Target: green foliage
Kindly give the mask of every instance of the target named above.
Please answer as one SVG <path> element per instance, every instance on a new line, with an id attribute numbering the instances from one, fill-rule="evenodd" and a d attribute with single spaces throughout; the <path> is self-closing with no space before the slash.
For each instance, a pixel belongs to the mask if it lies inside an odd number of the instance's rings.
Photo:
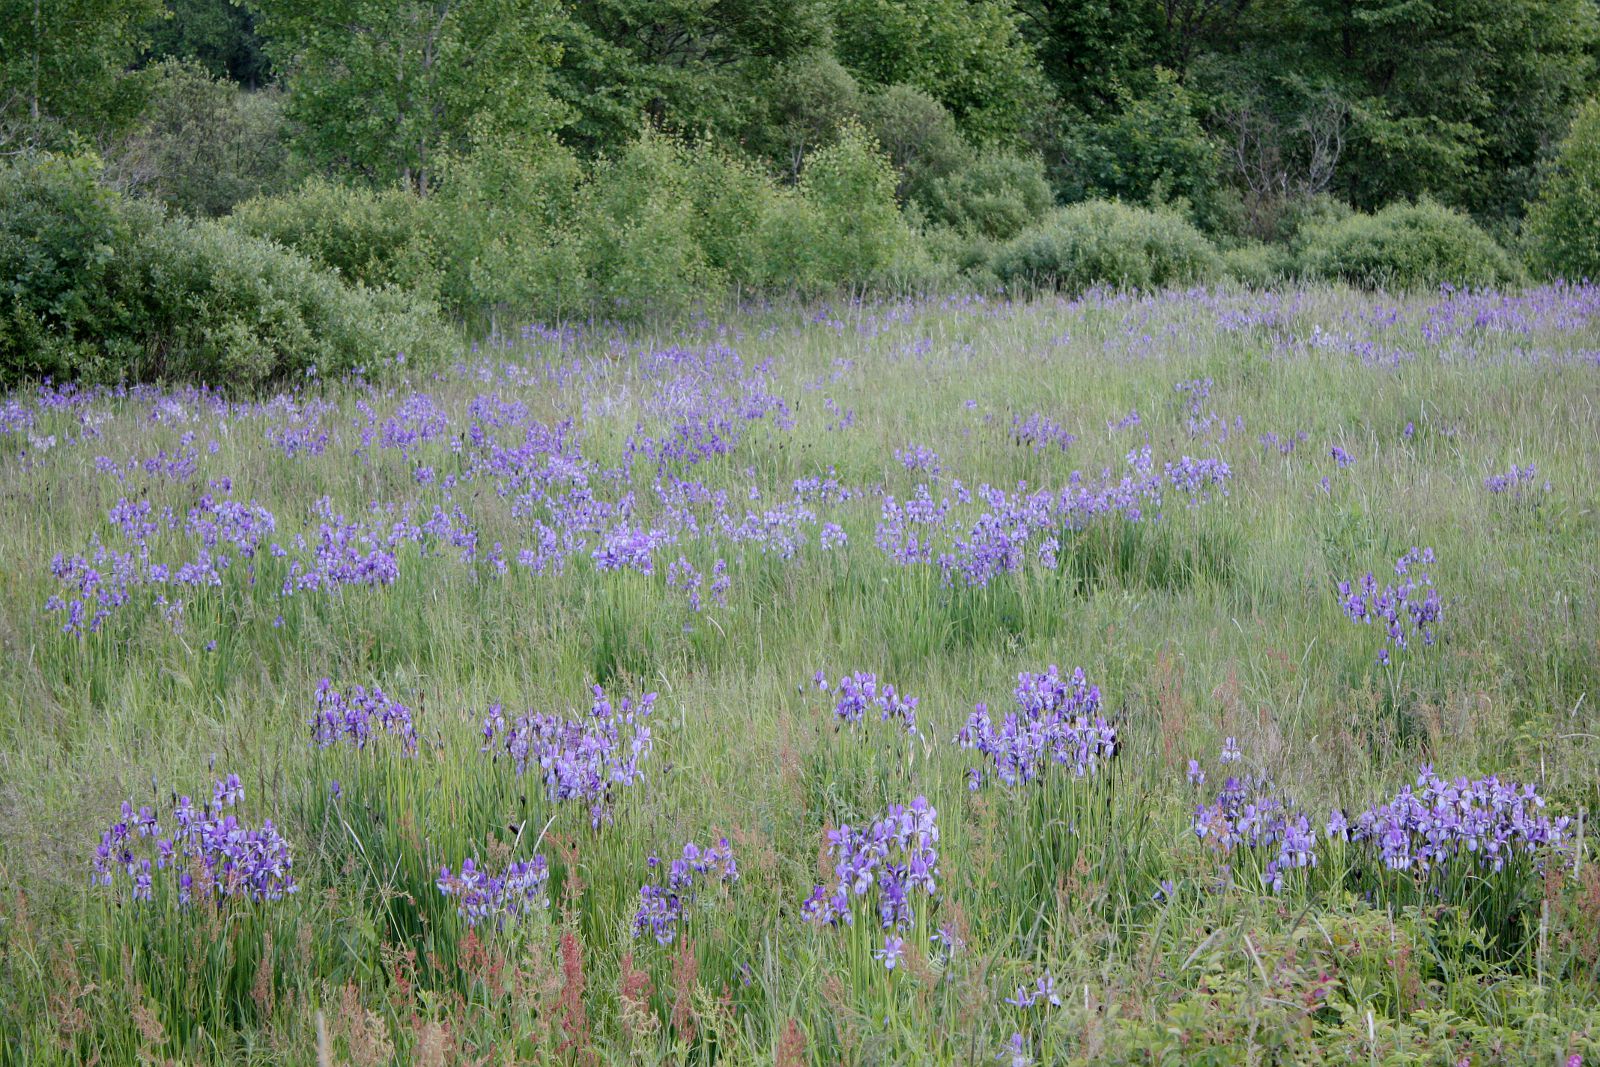
<path id="1" fill-rule="evenodd" d="M 778 227 L 769 232 L 768 256 L 769 276 L 780 285 L 791 275 L 800 288 L 814 290 L 867 283 L 887 278 L 914 246 L 914 237 L 899 212 L 894 195 L 896 179 L 892 165 L 863 130 L 845 129 L 837 142 L 813 155 L 800 179 L 798 201 L 792 200 Z"/>
<path id="2" fill-rule="evenodd" d="M 1169 72 L 1160 70 L 1148 91 L 1139 95 L 1122 90 L 1118 110 L 1098 122 L 1068 113 L 1054 116 L 1054 127 L 1042 131 L 1040 140 L 1055 185 L 1062 199 L 1069 202 L 1093 198 L 1116 198 L 1153 206 L 1176 201 L 1188 206 L 1203 224 L 1212 228 L 1225 217 L 1220 193 L 1222 160 L 1220 148 L 1199 122 L 1197 99 Z"/>
<path id="3" fill-rule="evenodd" d="M 1426 193 L 1482 218 L 1510 218 L 1532 194 L 1540 159 L 1566 126 L 1573 108 L 1590 90 L 1597 33 L 1596 6 L 1589 0 L 1365 0 L 1354 5 L 1337 0 L 1298 0 L 1265 8 L 1240 24 L 1237 53 L 1222 48 L 1213 71 L 1201 79 L 1222 88 L 1244 82 L 1281 101 L 1303 96 L 1306 85 L 1330 91 L 1351 106 L 1351 119 L 1330 191 L 1365 211 Z"/>
<path id="4" fill-rule="evenodd" d="M 289 172 L 282 95 L 273 90 L 249 92 L 230 82 L 219 80 L 193 64 L 167 60 L 158 66 L 147 104 L 136 127 L 118 142 L 109 160 L 107 178 L 118 187 L 159 201 L 171 210 L 199 217 L 225 215 L 237 202 L 283 188 Z"/>
<path id="5" fill-rule="evenodd" d="M 720 280 L 705 251 L 696 240 L 692 177 L 685 151 L 677 141 L 647 130 L 615 157 L 600 160 L 587 188 L 580 226 L 583 266 L 604 313 L 629 315 L 648 310 L 679 311 L 714 294 Z"/>
<path id="6" fill-rule="evenodd" d="M 752 99 L 774 70 L 824 44 L 827 26 L 822 0 L 588 0 L 574 5 L 557 32 L 562 53 L 552 89 L 575 116 L 567 134 L 591 154 L 616 149 L 633 137 L 644 119 L 681 136 L 697 136 L 708 131 L 728 140 L 749 126 Z"/>
<path id="7" fill-rule="evenodd" d="M 995 153 L 980 155 L 953 173 L 935 180 L 927 198 L 930 217 L 964 232 L 998 240 L 1009 239 L 1040 218 L 1053 204 L 1053 195 L 1039 157 Z"/>
<path id="8" fill-rule="evenodd" d="M 837 53 L 841 61 L 865 83 L 880 86 L 906 84 L 920 88 L 950 110 L 964 131 L 980 141 L 1013 141 L 1019 139 L 1031 110 L 1042 97 L 1042 80 L 1032 51 L 1020 34 L 1017 12 L 1007 0 L 832 0 Z"/>
<path id="9" fill-rule="evenodd" d="M 584 171 L 572 153 L 554 142 L 478 136 L 471 152 L 441 162 L 439 189 L 428 199 L 426 217 L 440 273 L 439 283 L 443 304 L 455 315 L 469 319 L 502 312 L 560 318 L 584 309 L 588 298 L 587 280 L 581 260 L 578 210 L 583 198 Z"/>
<path id="10" fill-rule="evenodd" d="M 422 200 L 401 188 L 377 190 L 344 186 L 313 176 L 291 192 L 240 203 L 228 221 L 231 226 L 244 234 L 273 241 L 334 271 L 347 281 L 371 287 L 393 286 L 434 297 L 439 290 L 435 252 Z"/>
<path id="11" fill-rule="evenodd" d="M 423 361 L 442 357 L 450 340 L 424 300 L 392 291 L 349 287 L 305 258 L 216 223 L 166 219 L 158 208 L 124 198 L 98 182 L 98 166 L 86 160 L 47 156 L 8 165 L 0 174 L 0 274 L 9 280 L 0 295 L 6 310 L 0 322 L 0 379 L 9 384 L 43 376 L 104 381 L 161 379 L 195 381 L 242 389 L 309 373 L 337 375 L 371 365 L 402 352 Z"/>
<path id="12" fill-rule="evenodd" d="M 1288 249 L 1281 245 L 1273 245 L 1251 241 L 1221 251 L 1221 266 L 1225 275 L 1253 288 L 1263 288 L 1286 281 L 1294 275 L 1294 257 Z"/>
<path id="13" fill-rule="evenodd" d="M 287 72 L 290 116 L 297 122 L 297 145 L 317 166 L 363 176 L 381 186 L 399 181 L 427 195 L 442 155 L 464 149 L 473 130 L 536 136 L 553 128 L 564 113 L 550 95 L 551 68 L 561 53 L 553 38 L 562 16 L 557 0 L 466 0 L 460 3 L 371 0 L 251 0 L 250 6 L 274 64 Z"/>
<path id="14" fill-rule="evenodd" d="M 926 203 L 936 182 L 950 175 L 970 161 L 973 153 L 963 138 L 951 113 L 928 93 L 909 85 L 895 84 L 872 94 L 863 103 L 861 116 L 864 129 L 875 139 L 898 173 L 896 192 L 901 198 Z"/>
<path id="15" fill-rule="evenodd" d="M 1553 166 L 1526 218 L 1526 236 L 1535 265 L 1545 276 L 1570 279 L 1600 279 L 1600 99 L 1592 99 L 1578 114 Z"/>
<path id="16" fill-rule="evenodd" d="M 781 64 L 764 83 L 763 106 L 754 119 L 745 142 L 761 156 L 771 160 L 792 179 L 796 179 L 809 152 L 834 141 L 840 128 L 859 117 L 862 101 L 857 81 L 830 52 L 814 49 Z"/>
<path id="17" fill-rule="evenodd" d="M 225 78 L 252 89 L 264 87 L 272 78 L 272 69 L 254 25 L 254 17 L 248 9 L 232 0 L 167 0 L 165 10 L 148 30 L 147 54 L 153 61 L 176 60 L 194 62 L 218 79 Z"/>
<path id="18" fill-rule="evenodd" d="M 1070 291 L 1080 291 L 1097 285 L 1141 289 L 1203 281 L 1215 276 L 1220 268 L 1218 254 L 1208 239 L 1190 223 L 1170 212 L 1150 210 L 1111 201 L 1090 201 L 1059 209 L 997 250 L 992 264 L 994 272 L 1008 285 L 1047 284 Z"/>
<path id="19" fill-rule="evenodd" d="M 1426 199 L 1414 204 L 1395 204 L 1371 215 L 1355 214 L 1341 221 L 1311 226 L 1298 237 L 1300 268 L 1307 276 L 1345 281 L 1362 287 L 1401 289 L 1442 284 L 1487 286 L 1516 281 L 1520 269 L 1499 245 L 1466 215 Z"/>
<path id="20" fill-rule="evenodd" d="M 138 113 L 144 78 L 127 70 L 143 44 L 146 26 L 164 10 L 159 0 L 0 0 L 0 148 L 13 140 L 49 147 L 71 143 L 75 135 L 100 136 L 116 133 Z"/>
<path id="21" fill-rule="evenodd" d="M 454 316 L 469 320 L 506 316 L 558 319 L 582 313 L 624 318 L 672 313 L 723 298 L 730 288 L 818 291 L 880 281 L 919 264 L 915 239 L 894 200 L 894 171 L 865 134 L 852 128 L 812 156 L 797 188 L 782 188 L 755 167 L 705 141 L 693 145 L 647 129 L 620 152 L 585 169 L 570 151 L 552 142 L 532 150 L 512 139 L 482 138 L 474 152 L 441 160 L 435 193 L 426 199 L 404 189 L 348 188 L 314 178 L 292 193 L 242 203 L 228 222 L 243 233 L 268 238 L 366 286 L 395 286 L 441 302 Z"/>

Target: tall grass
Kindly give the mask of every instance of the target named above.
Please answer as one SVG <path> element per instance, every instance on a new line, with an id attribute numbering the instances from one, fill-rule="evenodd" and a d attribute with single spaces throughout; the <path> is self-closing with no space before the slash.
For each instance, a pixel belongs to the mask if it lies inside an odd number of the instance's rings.
<path id="1" fill-rule="evenodd" d="M 271 403 L 231 406 L 195 393 L 117 392 L 50 404 L 23 392 L 0 407 L 0 919 L 0 1061 L 449 1062 L 485 1057 L 543 1062 L 1010 1062 L 1012 1034 L 1035 1062 L 1528 1062 L 1600 1055 L 1600 864 L 1575 844 L 1558 861 L 1456 885 L 1418 884 L 1333 848 L 1274 895 L 1240 854 L 1227 872 L 1193 832 L 1189 758 L 1208 765 L 1227 736 L 1316 822 L 1393 795 L 1426 760 L 1445 776 L 1491 773 L 1538 784 L 1554 814 L 1599 808 L 1600 612 L 1600 323 L 1593 291 L 1398 297 L 1317 288 L 992 303 L 970 298 L 760 310 L 647 335 L 594 327 L 492 338 L 439 373 L 394 367 L 378 385 L 324 383 Z M 280 593 L 293 560 L 262 552 L 186 596 L 181 631 L 141 589 L 93 634 L 62 634 L 50 559 L 121 542 L 106 513 L 123 498 L 174 508 L 180 529 L 151 535 L 150 559 L 175 565 L 194 554 L 183 519 L 220 478 L 277 517 L 272 541 L 315 540 L 323 509 L 386 531 L 411 500 L 416 524 L 459 506 L 477 537 L 471 560 L 442 532 L 397 542 L 393 584 Z M 1095 479 L 1146 445 L 1159 466 L 1185 455 L 1228 462 L 1227 492 L 1196 503 L 1169 486 L 1156 514 L 1057 524 L 1053 566 L 1036 557 L 978 587 L 943 581 L 937 564 L 899 565 L 876 545 L 883 494 L 1053 488 Z M 283 900 L 186 909 L 90 887 L 88 857 L 122 802 L 205 790 L 223 772 L 242 775 L 252 816 L 270 817 L 293 845 L 299 892 Z M 541 574 L 518 562 L 552 507 L 485 463 L 568 418 L 598 500 L 634 499 L 603 523 L 666 524 L 657 473 L 725 492 L 731 526 L 793 501 L 795 479 L 836 477 L 854 499 L 807 498 L 795 548 L 727 536 L 708 497 L 679 503 L 703 531 L 655 548 L 649 573 L 597 563 L 601 532 Z M 1119 752 L 1101 775 L 967 790 L 972 755 L 951 742 L 977 702 L 1005 709 L 1019 672 L 1082 664 L 1118 729 Z M 480 750 L 489 705 L 584 716 L 597 681 L 613 695 L 655 693 L 654 746 L 637 785 L 614 792 L 608 825 Z M 939 893 L 906 932 L 907 962 L 888 972 L 875 922 L 819 929 L 798 916 L 823 871 L 826 830 L 865 823 L 921 794 L 939 810 Z M 1341 613 L 1335 583 L 1386 568 L 1411 545 L 1431 545 L 1446 612 L 1438 645 L 1381 667 L 1380 636 Z M 632 933 L 648 860 L 726 835 L 742 877 L 697 902 L 671 946 Z M 434 880 L 470 856 L 493 871 L 539 852 L 550 860 L 550 907 L 504 925 L 468 925 Z M 314 746 L 308 724 L 319 679 L 382 687 L 413 710 L 416 754 L 380 734 L 363 749 Z M 874 718 L 842 730 L 811 677 L 873 670 L 918 699 L 918 737 Z M 686 419 L 723 415 L 766 394 L 785 408 L 745 421 L 727 451 L 620 469 L 636 430 L 659 440 Z M 427 393 L 450 422 L 441 435 L 385 448 L 381 429 L 414 393 Z M 1485 476 L 1532 462 L 1551 490 L 1516 501 L 1486 491 Z M 1064 450 L 1017 440 L 1012 424 L 1039 413 L 1077 436 Z M 328 436 L 325 453 L 286 452 L 282 432 L 311 425 Z M 702 578 L 698 611 L 667 572 L 680 555 Z M 147 473 L 142 460 L 193 450 L 193 474 Z M 893 457 L 915 443 L 939 454 L 937 479 Z M 1049 973 L 1061 1005 L 1007 1003 Z M 941 537 L 965 538 L 982 505 L 972 503 Z M 1211 379 L 1198 411 L 1178 383 Z M 929 939 L 943 925 L 964 943 L 949 953 Z M 721 604 L 709 587 L 720 559 L 730 580 Z M 822 549 L 823 522 L 839 524 L 846 542 Z"/>

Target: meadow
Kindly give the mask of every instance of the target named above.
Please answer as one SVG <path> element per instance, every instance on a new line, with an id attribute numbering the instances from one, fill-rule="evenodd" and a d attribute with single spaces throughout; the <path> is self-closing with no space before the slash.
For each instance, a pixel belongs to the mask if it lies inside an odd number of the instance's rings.
<path id="1" fill-rule="evenodd" d="M 750 307 L 673 328 L 595 324 L 494 333 L 446 367 L 390 362 L 258 400 L 191 388 L 43 386 L 0 398 L 0 1061 L 11 1063 L 512 1063 L 823 1064 L 1600 1063 L 1600 876 L 1591 827 L 1600 780 L 1600 286 L 1386 295 L 1315 286 L 1005 300 L 973 296 Z"/>

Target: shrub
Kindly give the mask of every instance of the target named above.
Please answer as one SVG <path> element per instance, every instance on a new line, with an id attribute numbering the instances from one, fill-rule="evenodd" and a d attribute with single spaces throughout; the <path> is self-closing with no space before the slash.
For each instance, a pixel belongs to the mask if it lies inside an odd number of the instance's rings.
<path id="1" fill-rule="evenodd" d="M 1308 227 L 1298 239 L 1301 272 L 1312 277 L 1342 280 L 1361 287 L 1402 289 L 1444 283 L 1487 286 L 1515 281 L 1519 273 L 1513 261 L 1495 241 L 1465 215 L 1426 199 L 1413 204 L 1394 204 L 1374 214 L 1355 214 L 1341 221 Z"/>
<path id="2" fill-rule="evenodd" d="M 311 375 L 336 376 L 372 368 L 401 353 L 426 365 L 447 355 L 450 338 L 429 301 L 395 289 L 350 286 L 306 258 L 217 223 L 178 220 L 159 229 L 140 273 L 150 301 L 149 358 L 133 376 L 208 382 L 242 389 Z"/>
<path id="3" fill-rule="evenodd" d="M 1203 281 L 1218 274 L 1220 263 L 1214 246 L 1192 224 L 1174 214 L 1135 207 L 1112 201 L 1088 201 L 1055 211 L 1040 223 L 999 248 L 992 264 L 994 272 L 1006 285 L 1049 284 L 1075 292 L 1100 284 L 1118 287 L 1147 288 Z"/>
<path id="4" fill-rule="evenodd" d="M 1294 270 L 1294 256 L 1284 245 L 1247 242 L 1221 252 L 1221 266 L 1225 275 L 1249 287 L 1261 288 L 1280 283 L 1292 277 Z"/>
<path id="5" fill-rule="evenodd" d="M 814 154 L 801 177 L 798 203 L 789 202 L 790 233 L 770 232 L 767 248 L 768 277 L 780 282 L 794 276 L 804 289 L 868 284 L 889 277 L 902 257 L 912 253 L 916 242 L 895 201 L 895 170 L 873 141 L 859 128 L 844 129 L 836 143 Z"/>
<path id="6" fill-rule="evenodd" d="M 275 90 L 252 92 L 216 78 L 195 64 L 169 60 L 159 66 L 137 128 L 120 140 L 110 157 L 106 176 L 110 185 L 153 198 L 172 210 L 199 217 L 220 217 L 242 200 L 279 191 L 287 184 L 289 170 L 281 95 Z"/>
<path id="7" fill-rule="evenodd" d="M 858 117 L 861 103 L 859 87 L 850 72 L 825 49 L 805 52 L 780 65 L 764 83 L 761 105 L 744 140 L 757 153 L 773 161 L 790 179 L 797 178 L 809 153 L 834 140 L 840 128 Z"/>
<path id="8" fill-rule="evenodd" d="M 578 229 L 581 235 L 583 264 L 606 314 L 678 311 L 706 298 L 720 288 L 720 278 L 696 240 L 691 168 L 682 144 L 648 129 L 614 157 L 597 162 L 587 192 Z"/>
<path id="9" fill-rule="evenodd" d="M 895 190 L 897 197 L 927 203 L 935 181 L 954 173 L 970 162 L 973 153 L 960 133 L 953 115 L 934 97 L 910 85 L 896 84 L 869 96 L 861 108 L 864 127 L 890 161 L 899 176 Z"/>
<path id="10" fill-rule="evenodd" d="M 583 197 L 583 168 L 571 151 L 553 141 L 532 143 L 519 139 L 479 137 L 471 154 L 441 160 L 438 187 L 427 203 L 435 250 L 439 256 L 441 300 L 451 312 L 463 318 L 495 311 L 523 315 L 534 313 L 555 319 L 581 310 L 588 299 L 588 280 L 582 258 L 577 214 Z"/>
<path id="11" fill-rule="evenodd" d="M 1561 149 L 1554 167 L 1529 212 L 1526 227 L 1530 256 L 1537 269 L 1545 276 L 1571 280 L 1600 279 L 1600 99 L 1594 99 L 1581 108 Z"/>
<path id="12" fill-rule="evenodd" d="M 99 166 L 93 159 L 48 155 L 0 167 L 0 385 L 42 376 L 111 378 L 143 353 L 139 327 L 142 299 L 134 258 L 162 223 L 161 211 L 153 206 L 129 201 L 98 182 Z"/>
<path id="13" fill-rule="evenodd" d="M 1122 87 L 1115 90 L 1119 105 L 1114 112 L 1097 119 L 1068 111 L 1046 116 L 1037 139 L 1045 155 L 1053 184 L 1064 200 L 1077 201 L 1093 198 L 1115 198 L 1144 204 L 1183 203 L 1209 232 L 1224 230 L 1235 221 L 1236 209 L 1226 194 L 1221 147 L 1201 124 L 1202 103 L 1168 71 L 1158 69 L 1154 80 L 1141 95 Z"/>
<path id="14" fill-rule="evenodd" d="M 398 188 L 377 190 L 340 185 L 321 178 L 310 178 L 292 192 L 241 203 L 229 219 L 230 225 L 246 235 L 269 239 L 304 256 L 350 281 L 372 287 L 393 285 L 432 299 L 438 297 L 440 280 L 425 202 L 411 192 Z"/>
<path id="15" fill-rule="evenodd" d="M 930 214 L 935 219 L 966 233 L 1002 240 L 1011 238 L 1044 215 L 1053 203 L 1053 194 L 1046 179 L 1042 162 L 1036 157 L 997 154 L 980 157 L 948 176 L 934 181 L 928 198 Z"/>
<path id="16" fill-rule="evenodd" d="M 427 303 L 392 291 L 350 287 L 302 256 L 211 221 L 168 220 L 157 207 L 130 200 L 98 182 L 99 166 L 91 160 L 44 156 L 0 168 L 0 302 L 0 386 L 45 376 L 93 381 L 180 379 L 243 389 L 308 373 L 343 374 L 402 352 L 424 360 L 443 356 L 450 337 Z"/>
<path id="17" fill-rule="evenodd" d="M 690 195 L 694 204 L 693 233 L 711 268 L 728 281 L 746 287 L 762 287 L 768 283 L 768 256 L 762 242 L 764 230 L 784 193 L 767 177 L 742 160 L 725 155 L 708 142 L 701 142 L 689 155 Z"/>

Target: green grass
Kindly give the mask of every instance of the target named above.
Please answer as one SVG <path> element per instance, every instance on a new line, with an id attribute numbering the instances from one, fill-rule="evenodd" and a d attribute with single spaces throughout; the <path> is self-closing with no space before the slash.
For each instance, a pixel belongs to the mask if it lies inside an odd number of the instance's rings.
<path id="1" fill-rule="evenodd" d="M 147 398 L 96 400 L 88 441 L 76 412 L 44 411 L 31 433 L 59 439 L 43 452 L 23 432 L 0 437 L 0 1062 L 508 1062 L 771 1063 L 797 1027 L 807 1063 L 994 1063 L 1017 1031 L 1038 1063 L 1554 1063 L 1600 1057 L 1600 869 L 1587 843 L 1546 876 L 1425 895 L 1328 858 L 1272 896 L 1243 873 L 1219 890 L 1217 861 L 1191 833 L 1187 759 L 1209 764 L 1228 735 L 1320 824 L 1330 807 L 1362 808 L 1414 779 L 1417 766 L 1535 781 L 1562 814 L 1600 808 L 1600 371 L 1594 322 L 1425 337 L 1428 299 L 1313 289 L 1293 293 L 1022 303 L 778 309 L 651 335 L 594 331 L 565 347 L 521 340 L 496 353 L 542 369 L 521 379 L 413 372 L 373 389 L 326 386 L 328 454 L 290 459 L 264 439 L 282 410 L 219 412 L 189 396 L 178 419 Z M 663 382 L 643 372 L 645 351 L 721 343 L 770 373 L 794 423 L 754 422 L 733 452 L 676 472 L 728 491 L 735 516 L 787 497 L 793 479 L 828 474 L 907 499 L 919 480 L 892 452 L 918 442 L 967 486 L 1057 488 L 1148 443 L 1156 462 L 1215 455 L 1232 465 L 1229 494 L 1195 506 L 1169 490 L 1158 522 L 1101 521 L 1064 536 L 1056 569 L 1032 565 L 980 589 L 946 588 L 935 569 L 897 567 L 873 544 L 879 500 L 809 505 L 850 539 L 825 553 L 812 527 L 795 557 L 692 540 L 657 551 L 655 573 L 598 572 L 584 553 L 558 574 L 532 575 L 514 561 L 529 529 L 488 481 L 421 488 L 412 469 L 465 473 L 471 399 L 496 391 L 549 424 L 571 417 L 586 457 L 615 465 L 634 426 L 661 431 Z M 125 495 L 185 511 L 221 476 L 276 515 L 278 541 L 314 527 L 317 498 L 354 520 L 373 499 L 455 503 L 475 519 L 480 546 L 504 542 L 509 573 L 404 546 L 394 586 L 280 598 L 286 562 L 268 557 L 188 600 L 182 634 L 138 601 L 86 638 L 60 634 L 49 560 L 114 538 L 105 511 Z M 88 886 L 89 855 L 121 803 L 210 790 L 211 766 L 243 776 L 250 818 L 271 817 L 293 845 L 300 893 L 284 901 L 219 910 L 132 903 Z M 919 915 L 914 958 L 891 975 L 869 956 L 879 931 L 815 929 L 798 921 L 828 828 L 868 821 L 921 793 L 940 810 L 940 897 Z M 486 709 L 582 710 L 596 681 L 614 695 L 659 692 L 651 761 L 598 833 L 582 804 L 555 805 L 478 751 Z M 968 792 L 970 755 L 949 742 L 979 701 L 1004 714 L 1018 672 L 1083 666 L 1117 725 L 1124 747 L 1105 776 Z M 1379 635 L 1344 619 L 1334 584 L 1385 570 L 1412 544 L 1433 546 L 1446 614 L 1439 645 L 1387 672 L 1375 663 Z M 528 857 L 536 840 L 553 867 L 549 916 L 470 933 L 432 883 L 441 864 Z M 646 858 L 727 834 L 743 878 L 702 900 L 674 946 L 631 935 Z M 306 725 L 320 678 L 380 686 L 413 708 L 422 746 L 408 759 L 379 739 L 364 752 L 314 749 Z M 810 678 L 868 669 L 919 700 L 920 740 L 874 718 L 842 732 Z M 454 420 L 448 435 L 413 450 L 354 457 L 368 404 L 381 424 L 409 391 L 428 392 Z M 192 431 L 200 468 L 192 484 L 135 473 L 120 485 L 93 462 L 176 452 Z M 728 604 L 692 612 L 665 572 L 681 552 L 702 574 L 727 559 Z M 1204 377 L 1229 436 L 1191 436 L 1177 383 Z M 1010 419 L 1040 411 L 1078 435 L 1067 453 L 1017 445 Z M 1483 478 L 1530 461 L 1552 486 L 1521 504 L 1487 493 Z M 1064 1003 L 1022 1011 L 1004 999 L 1049 971 Z M 940 922 L 962 930 L 968 947 L 946 965 L 930 956 L 925 936 Z M 1347 336 L 1411 357 L 1383 366 L 1310 339 Z M 642 523 L 661 515 L 644 460 L 631 481 Z M 625 965 L 649 974 L 651 993 L 631 1006 L 619 991 Z M 1256 443 L 1266 431 L 1309 438 L 1287 457 Z M 1491 925 L 1477 892 L 1515 914 Z M 1358 458 L 1340 471 L 1327 454 L 1336 443 Z M 1141 425 L 1108 432 L 1133 407 Z"/>

